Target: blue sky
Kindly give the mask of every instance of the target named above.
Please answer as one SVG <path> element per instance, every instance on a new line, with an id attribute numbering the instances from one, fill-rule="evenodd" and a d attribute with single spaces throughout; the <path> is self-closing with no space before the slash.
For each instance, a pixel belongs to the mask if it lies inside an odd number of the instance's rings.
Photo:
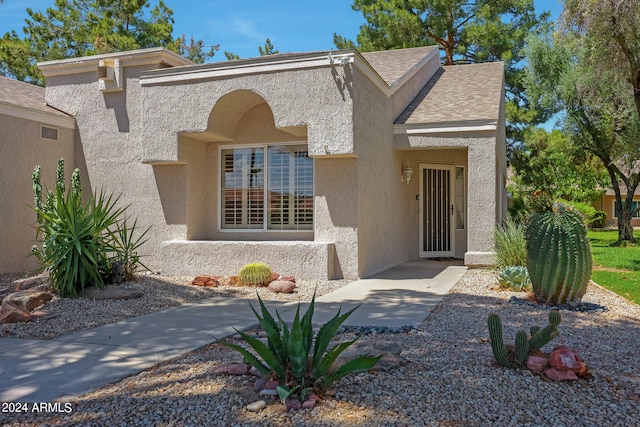
<path id="1" fill-rule="evenodd" d="M 333 49 L 333 32 L 354 40 L 364 21 L 361 14 L 351 9 L 352 0 L 296 1 L 273 0 L 269 1 L 259 0 L 248 1 L 236 0 L 204 1 L 164 0 L 165 4 L 174 11 L 174 35 L 186 34 L 187 38 L 192 35 L 197 39 L 204 39 L 206 44 L 220 44 L 220 50 L 212 60 L 216 61 L 225 60 L 224 51 L 230 51 L 244 58 L 258 56 L 258 46 L 263 46 L 266 38 L 270 38 L 275 48 L 281 52 L 298 52 Z M 6 0 L 0 7 L 0 36 L 10 30 L 15 29 L 21 37 L 26 16 L 26 2 L 32 10 L 43 11 L 54 4 L 55 0 Z M 552 19 L 556 19 L 561 9 L 559 0 L 535 0 L 537 12 L 548 10 L 552 12 Z"/>

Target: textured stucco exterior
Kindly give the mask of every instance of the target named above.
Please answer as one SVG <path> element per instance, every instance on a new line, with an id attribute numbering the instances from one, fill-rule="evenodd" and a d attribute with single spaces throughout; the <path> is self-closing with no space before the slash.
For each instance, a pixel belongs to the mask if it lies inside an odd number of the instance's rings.
<path id="1" fill-rule="evenodd" d="M 12 81 L 0 76 L 0 125 L 0 223 L 2 227 L 0 231 L 0 273 L 31 271 L 39 267 L 36 257 L 30 256 L 32 246 L 36 243 L 35 214 L 32 208 L 34 202 L 31 177 L 35 165 L 41 165 L 41 181 L 44 189 L 53 189 L 55 185 L 57 159 L 64 158 L 66 163 L 66 179 L 70 179 L 74 163 L 74 123 L 71 117 L 47 107 L 44 102 L 44 90 L 25 83 Z M 42 126 L 57 131 L 56 139 L 42 138 Z"/>
<path id="2" fill-rule="evenodd" d="M 419 175 L 422 165 L 433 164 L 463 168 L 466 228 L 455 230 L 455 255 L 474 265 L 489 264 L 493 255 L 493 225 L 503 217 L 502 174 L 504 167 L 504 107 L 502 103 L 478 126 L 438 124 L 443 129 L 437 133 L 428 125 L 395 122 L 440 69 L 435 48 L 420 48 L 404 51 L 367 54 L 375 68 L 356 51 L 289 54 L 197 66 L 158 49 L 40 64 L 47 78 L 47 103 L 76 117 L 77 162 L 94 192 L 101 189 L 117 193 L 141 227 L 152 226 L 144 252 L 146 265 L 170 275 L 233 274 L 248 262 L 263 261 L 282 274 L 292 274 L 302 278 L 364 278 L 399 263 L 420 257 L 419 243 L 420 213 Z M 306 144 L 313 163 L 313 228 L 305 231 L 237 231 L 221 229 L 219 216 L 222 196 L 220 179 L 221 149 L 258 143 L 285 143 Z M 107 91 L 95 71 L 103 64 L 117 64 L 123 77 Z M 400 179 L 407 164 L 415 173 L 409 184 Z M 404 60 L 385 70 L 385 63 L 394 56 Z M 486 67 L 485 73 L 499 72 L 497 67 Z"/>

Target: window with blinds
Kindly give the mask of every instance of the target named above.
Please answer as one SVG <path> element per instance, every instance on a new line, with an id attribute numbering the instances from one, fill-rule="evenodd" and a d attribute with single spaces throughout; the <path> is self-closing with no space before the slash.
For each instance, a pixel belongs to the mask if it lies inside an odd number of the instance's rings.
<path id="1" fill-rule="evenodd" d="M 268 145 L 259 147 L 239 148 L 222 148 L 221 153 L 221 174 L 222 196 L 221 229 L 301 230 L 311 230 L 313 226 L 313 160 L 309 158 L 306 145 Z"/>

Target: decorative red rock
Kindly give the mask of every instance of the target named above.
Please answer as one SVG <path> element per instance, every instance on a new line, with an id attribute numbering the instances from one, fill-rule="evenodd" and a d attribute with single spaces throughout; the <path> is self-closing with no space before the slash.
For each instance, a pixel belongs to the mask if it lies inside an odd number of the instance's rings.
<path id="1" fill-rule="evenodd" d="M 559 370 L 572 370 L 576 368 L 578 364 L 578 360 L 577 355 L 573 350 L 565 346 L 558 346 L 549 354 L 549 365 Z"/>
<path id="2" fill-rule="evenodd" d="M 243 375 L 247 374 L 250 368 L 250 366 L 246 364 L 242 363 L 238 364 L 233 364 L 228 366 L 228 374 L 233 375 Z"/>
<path id="3" fill-rule="evenodd" d="M 285 401 L 285 405 L 288 411 L 293 410 L 297 410 L 301 408 L 301 404 L 299 400 L 297 399 L 286 399 Z"/>
<path id="4" fill-rule="evenodd" d="M 267 381 L 264 386 L 264 389 L 271 390 L 275 390 L 279 384 L 279 382 L 274 380 L 270 381 Z"/>
<path id="5" fill-rule="evenodd" d="M 527 368 L 533 371 L 537 372 L 541 372 L 545 370 L 547 368 L 548 364 L 548 360 L 546 357 L 534 356 L 530 356 L 527 362 Z"/>
<path id="6" fill-rule="evenodd" d="M 280 280 L 280 276 L 281 277 L 279 273 L 273 272 L 272 271 L 271 277 L 271 281 L 273 281 Z"/>
<path id="7" fill-rule="evenodd" d="M 544 371 L 546 376 L 551 379 L 556 381 L 575 380 L 578 378 L 573 370 L 559 370 L 555 368 L 551 367 Z"/>
<path id="8" fill-rule="evenodd" d="M 284 281 L 289 281 L 295 283 L 296 283 L 296 280 L 294 276 L 282 276 L 278 279 Z"/>
<path id="9" fill-rule="evenodd" d="M 304 409 L 310 409 L 314 407 L 316 405 L 317 401 L 318 400 L 312 399 L 308 399 L 302 403 L 301 407 Z"/>
<path id="10" fill-rule="evenodd" d="M 198 275 L 192 280 L 191 284 L 195 286 L 212 287 L 217 287 L 218 285 L 218 281 L 216 277 L 208 275 Z"/>
<path id="11" fill-rule="evenodd" d="M 268 289 L 276 293 L 292 293 L 296 287 L 294 282 L 277 280 L 272 282 L 268 285 Z"/>

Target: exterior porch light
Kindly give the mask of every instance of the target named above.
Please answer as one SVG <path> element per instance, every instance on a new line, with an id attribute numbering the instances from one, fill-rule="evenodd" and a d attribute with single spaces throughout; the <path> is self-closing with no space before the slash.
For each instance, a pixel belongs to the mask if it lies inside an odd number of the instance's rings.
<path id="1" fill-rule="evenodd" d="M 414 170 L 410 167 L 408 162 L 405 162 L 405 164 L 402 170 L 402 172 L 401 181 L 407 184 L 409 184 L 413 171 Z"/>

